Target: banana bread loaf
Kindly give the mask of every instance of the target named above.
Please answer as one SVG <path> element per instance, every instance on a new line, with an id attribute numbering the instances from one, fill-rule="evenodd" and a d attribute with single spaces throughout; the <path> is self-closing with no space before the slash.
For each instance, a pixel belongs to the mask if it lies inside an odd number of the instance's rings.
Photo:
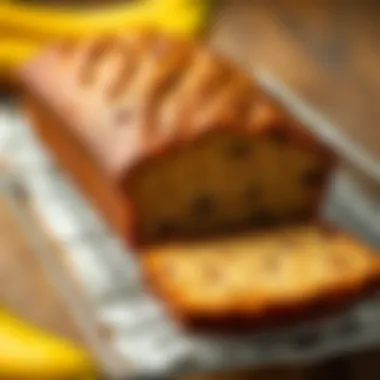
<path id="1" fill-rule="evenodd" d="M 25 89 L 25 101 L 35 129 L 61 166 L 69 172 L 87 195 L 98 207 L 115 230 L 133 244 L 149 244 L 173 238 L 183 238 L 223 232 L 253 226 L 266 226 L 292 220 L 305 220 L 315 214 L 325 191 L 334 158 L 329 151 L 301 127 L 250 80 L 244 72 L 213 52 L 191 41 L 184 41 L 153 33 L 136 33 L 129 36 L 63 43 L 49 49 L 20 71 L 20 76 Z"/>
<path id="2" fill-rule="evenodd" d="M 219 326 L 264 327 L 261 325 L 298 321 L 303 318 L 319 316 L 325 312 L 338 309 L 365 295 L 380 286 L 380 259 L 371 249 L 344 233 L 317 226 L 308 225 L 276 229 L 265 233 L 248 233 L 238 236 L 194 242 L 185 244 L 178 242 L 147 249 L 142 256 L 143 270 L 146 278 L 154 291 L 161 297 L 171 311 L 185 326 L 214 328 Z"/>

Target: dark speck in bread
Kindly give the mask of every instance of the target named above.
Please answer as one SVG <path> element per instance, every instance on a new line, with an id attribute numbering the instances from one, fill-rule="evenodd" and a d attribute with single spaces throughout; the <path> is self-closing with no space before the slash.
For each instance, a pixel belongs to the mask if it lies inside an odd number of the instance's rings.
<path id="1" fill-rule="evenodd" d="M 324 171 L 319 169 L 320 168 L 312 168 L 303 173 L 302 178 L 302 182 L 305 186 L 310 187 L 317 187 L 321 185 L 322 182 L 323 184 L 324 178 Z"/>
<path id="2" fill-rule="evenodd" d="M 212 196 L 209 194 L 204 193 L 197 196 L 191 204 L 191 212 L 194 216 L 202 218 L 211 216 L 215 210 L 215 201 L 214 201 Z"/>

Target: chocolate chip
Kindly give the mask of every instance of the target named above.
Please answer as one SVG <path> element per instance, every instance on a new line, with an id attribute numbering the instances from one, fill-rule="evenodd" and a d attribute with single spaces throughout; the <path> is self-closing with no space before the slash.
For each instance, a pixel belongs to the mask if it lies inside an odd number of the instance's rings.
<path id="1" fill-rule="evenodd" d="M 211 195 L 207 194 L 203 194 L 201 195 L 200 195 L 192 202 L 191 207 L 191 213 L 196 216 L 199 217 L 207 217 L 211 215 L 215 209 L 215 203 Z"/>
<path id="2" fill-rule="evenodd" d="M 265 210 L 261 210 L 254 212 L 250 219 L 251 219 L 252 224 L 253 224 L 258 227 L 263 228 L 271 227 L 275 225 L 276 223 L 276 219 L 273 214 Z"/>
<path id="3" fill-rule="evenodd" d="M 310 169 L 309 169 L 303 173 L 301 179 L 303 184 L 308 187 L 312 187 L 312 188 L 320 186 L 323 182 L 324 178 L 324 171 L 319 168 L 312 168 Z"/>
<path id="4" fill-rule="evenodd" d="M 154 234 L 154 238 L 156 239 L 160 239 L 168 237 L 174 233 L 176 229 L 176 227 L 175 223 L 168 221 L 163 221 L 165 220 L 158 222 Z"/>
<path id="5" fill-rule="evenodd" d="M 288 138 L 288 137 L 287 133 L 285 129 L 275 128 L 273 128 L 273 129 L 269 131 L 269 136 L 270 140 L 275 142 L 278 143 L 283 143 L 287 142 Z"/>
<path id="6" fill-rule="evenodd" d="M 235 159 L 240 159 L 246 157 L 250 154 L 251 150 L 251 145 L 246 141 L 235 141 L 228 146 L 228 156 L 231 157 Z"/>

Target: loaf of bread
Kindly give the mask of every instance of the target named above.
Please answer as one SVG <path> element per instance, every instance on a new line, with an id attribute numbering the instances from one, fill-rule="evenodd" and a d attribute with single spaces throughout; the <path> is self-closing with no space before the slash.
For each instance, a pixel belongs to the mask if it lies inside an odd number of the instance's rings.
<path id="1" fill-rule="evenodd" d="M 184 244 L 179 242 L 147 249 L 142 258 L 142 266 L 144 274 L 153 290 L 161 297 L 171 311 L 185 326 L 196 327 L 217 327 L 221 326 L 258 327 L 269 323 L 271 328 L 275 324 L 298 321 L 303 318 L 317 316 L 349 304 L 353 301 L 359 299 L 380 285 L 380 259 L 371 249 L 344 233 L 312 225 L 276 229 L 265 233 L 253 233 L 219 239 L 213 239 Z"/>
<path id="2" fill-rule="evenodd" d="M 193 42 L 180 40 L 160 34 L 139 32 L 128 36 L 59 44 L 49 49 L 21 70 L 20 77 L 25 89 L 25 101 L 36 131 L 58 162 L 76 181 L 87 195 L 98 207 L 112 226 L 132 244 L 143 245 L 161 242 L 170 239 L 208 235 L 245 228 L 275 225 L 284 221 L 305 220 L 315 214 L 326 188 L 334 159 L 330 151 L 308 133 L 257 87 L 243 71 L 208 49 Z"/>

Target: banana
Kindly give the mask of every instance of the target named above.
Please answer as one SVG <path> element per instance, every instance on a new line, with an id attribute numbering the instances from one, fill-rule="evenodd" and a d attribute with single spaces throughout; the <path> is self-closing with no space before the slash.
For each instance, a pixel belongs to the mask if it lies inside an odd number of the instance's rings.
<path id="1" fill-rule="evenodd" d="M 95 35 L 107 35 L 124 33 L 129 29 L 148 27 L 149 28 L 157 28 L 169 32 L 185 35 L 192 35 L 201 29 L 207 14 L 210 0 L 143 0 L 134 4 L 122 4 L 93 9 L 71 10 L 48 6 L 38 6 L 19 4 L 10 1 L 0 2 L 0 77 L 12 79 L 17 68 L 29 59 L 46 44 L 57 39 L 78 38 Z"/>
<path id="2" fill-rule="evenodd" d="M 129 27 L 139 26 L 152 20 L 154 7 L 147 7 L 146 2 L 129 5 L 119 5 L 108 8 L 96 10 L 68 10 L 23 5 L 8 3 L 4 4 L 0 10 L 1 17 L 0 24 L 5 32 L 29 35 L 33 38 L 44 40 L 48 40 L 65 37 L 76 37 L 90 35 L 97 33 L 103 34 L 120 32 Z"/>
<path id="3" fill-rule="evenodd" d="M 7 38 L 5 39 L 0 39 L 0 71 L 7 71 L 16 70 L 42 48 L 44 44 L 33 41 L 29 41 L 24 39 L 16 38 Z"/>
<path id="4" fill-rule="evenodd" d="M 185 0 L 142 0 L 138 3 L 117 5 L 94 9 L 78 10 L 15 4 L 11 2 L 0 4 L 0 28 L 1 34 L 7 35 L 11 34 L 24 35 L 34 39 L 49 41 L 53 39 L 66 37 L 73 38 L 97 34 L 111 34 L 125 32 L 128 28 L 161 26 L 174 32 L 194 33 L 198 28 L 204 12 L 205 6 L 202 0 L 193 1 Z"/>
<path id="5" fill-rule="evenodd" d="M 57 338 L 30 325 L 4 310 L 0 310 L 0 379 L 56 380 L 60 379 L 85 380 L 93 380 L 97 379 L 95 368 L 90 357 L 87 353 L 70 342 Z"/>

